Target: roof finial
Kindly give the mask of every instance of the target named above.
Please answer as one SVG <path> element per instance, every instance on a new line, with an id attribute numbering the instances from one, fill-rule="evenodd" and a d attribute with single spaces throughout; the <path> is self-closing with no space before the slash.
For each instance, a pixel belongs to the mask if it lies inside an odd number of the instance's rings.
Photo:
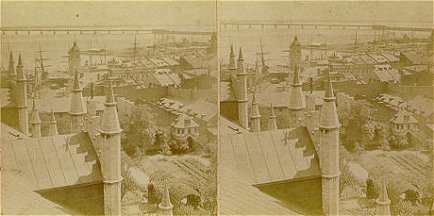
<path id="1" fill-rule="evenodd" d="M 242 48 L 240 46 L 239 52 L 239 56 L 238 60 L 241 61 L 243 60 L 242 52 Z"/>
<path id="2" fill-rule="evenodd" d="M 114 97 L 114 95 L 112 87 L 110 78 L 108 78 L 108 90 L 106 98 L 106 103 L 113 103 L 115 102 Z"/>

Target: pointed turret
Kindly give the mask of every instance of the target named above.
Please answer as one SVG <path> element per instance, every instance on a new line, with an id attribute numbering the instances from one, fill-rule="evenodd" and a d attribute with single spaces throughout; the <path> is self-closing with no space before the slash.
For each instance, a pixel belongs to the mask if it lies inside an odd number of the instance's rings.
<path id="1" fill-rule="evenodd" d="M 229 69 L 232 70 L 236 70 L 235 57 L 234 51 L 233 49 L 233 45 L 231 44 L 230 56 L 229 63 Z"/>
<path id="2" fill-rule="evenodd" d="M 32 102 L 33 102 L 32 109 L 32 122 L 31 120 L 32 128 L 32 137 L 36 138 L 41 137 L 41 122 L 40 118 L 39 113 L 36 102 L 36 97 L 35 93 L 33 93 L 33 97 Z"/>
<path id="3" fill-rule="evenodd" d="M 301 84 L 298 71 L 298 67 L 295 67 L 293 78 L 290 86 L 289 93 L 289 106 L 288 104 L 289 112 L 289 127 L 291 128 L 298 127 L 302 119 L 302 114 L 306 106 L 305 105 L 305 97 L 303 96 Z"/>
<path id="4" fill-rule="evenodd" d="M 256 100 L 256 92 L 253 92 L 252 102 L 252 106 L 250 111 L 251 129 L 252 132 L 257 132 L 261 130 L 260 125 L 260 119 L 261 115 L 259 113 L 259 109 L 258 104 Z"/>
<path id="5" fill-rule="evenodd" d="M 50 121 L 49 128 L 48 136 L 54 136 L 58 135 L 57 120 L 56 122 L 54 111 L 55 110 L 51 109 L 51 117 Z"/>
<path id="6" fill-rule="evenodd" d="M 333 129 L 334 128 L 339 128 L 340 124 L 339 123 L 336 107 L 334 94 L 333 92 L 332 83 L 329 72 L 327 74 L 327 82 L 325 95 L 324 100 L 324 104 L 321 109 L 321 113 L 319 122 L 319 126 L 323 128 Z"/>
<path id="7" fill-rule="evenodd" d="M 102 162 L 101 164 L 104 184 L 104 215 L 121 215 L 121 183 L 122 179 L 121 170 L 121 130 L 117 110 L 112 88 L 110 81 L 109 84 L 105 104 L 104 102 L 104 112 L 101 121 L 101 125 L 99 131 L 101 135 L 101 142 L 102 150 L 101 154 Z"/>
<path id="8" fill-rule="evenodd" d="M 14 63 L 13 54 L 11 50 L 10 52 L 9 59 L 8 72 L 9 80 L 11 80 L 15 81 L 16 77 L 16 72 L 14 67 Z"/>
<path id="9" fill-rule="evenodd" d="M 233 82 L 238 86 L 234 86 L 234 89 L 236 89 L 236 93 L 238 105 L 238 116 L 239 122 L 241 126 L 247 129 L 249 124 L 248 115 L 248 101 L 247 80 L 247 74 L 244 68 L 244 62 L 242 54 L 242 50 L 240 46 L 240 51 L 238 60 L 237 75 L 236 74 L 237 79 Z"/>
<path id="10" fill-rule="evenodd" d="M 270 114 L 268 122 L 268 130 L 276 130 L 277 128 L 276 117 L 273 106 L 271 103 L 270 110 Z"/>
<path id="11" fill-rule="evenodd" d="M 168 186 L 166 181 L 162 192 L 162 197 L 161 201 L 158 205 L 159 211 L 159 215 L 173 215 L 172 208 L 173 210 L 173 205 L 170 200 L 170 196 Z"/>
<path id="12" fill-rule="evenodd" d="M 105 102 L 104 114 L 102 118 L 100 130 L 106 133 L 119 133 L 121 130 L 119 119 L 116 107 L 116 103 L 117 104 L 115 100 L 111 83 L 109 82 L 108 86 L 108 90 Z"/>
<path id="13" fill-rule="evenodd" d="M 76 70 L 73 82 L 73 84 L 71 92 L 71 96 L 70 109 L 69 113 L 71 117 L 71 131 L 74 132 L 80 132 L 83 128 L 84 130 L 84 117 L 85 111 L 83 105 L 82 90 L 80 87 L 79 82 L 78 71 Z"/>
<path id="14" fill-rule="evenodd" d="M 390 204 L 391 202 L 388 195 L 386 182 L 384 179 L 383 182 L 381 190 L 379 196 L 376 201 L 377 205 L 376 211 L 376 215 L 391 215 Z"/>
<path id="15" fill-rule="evenodd" d="M 330 76 L 328 76 L 328 80 L 326 94 L 324 98 L 324 102 L 320 112 L 319 127 L 320 132 L 319 137 L 320 142 L 319 147 L 320 165 L 322 176 L 322 185 L 323 215 L 339 215 L 339 178 L 340 174 L 339 165 L 339 129 L 340 125 L 338 119 L 335 101 Z"/>
<path id="16" fill-rule="evenodd" d="M 27 88 L 27 81 L 26 76 L 23 70 L 22 60 L 21 58 L 21 54 L 19 54 L 19 59 L 17 67 L 16 65 L 17 78 L 16 83 L 17 81 L 16 96 L 16 100 L 19 113 L 19 124 L 21 132 L 25 134 L 29 134 L 29 130 L 28 126 L 29 124 L 28 119 L 28 115 Z"/>

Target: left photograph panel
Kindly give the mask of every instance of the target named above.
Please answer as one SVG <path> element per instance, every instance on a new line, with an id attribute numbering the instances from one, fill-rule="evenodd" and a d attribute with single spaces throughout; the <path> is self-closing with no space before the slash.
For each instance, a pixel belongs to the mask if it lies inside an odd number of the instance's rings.
<path id="1" fill-rule="evenodd" d="M 124 2 L 117 1 L 59 2 L 1 1 L 1 213 L 8 215 L 156 215 L 217 215 L 217 124 L 218 116 L 217 93 L 217 68 L 216 1 L 146 1 Z"/>

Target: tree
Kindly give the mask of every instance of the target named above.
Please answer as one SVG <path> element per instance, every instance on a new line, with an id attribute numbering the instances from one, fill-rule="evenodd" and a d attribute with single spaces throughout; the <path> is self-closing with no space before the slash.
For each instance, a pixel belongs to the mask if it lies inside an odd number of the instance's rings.
<path id="1" fill-rule="evenodd" d="M 146 134 L 146 130 L 150 125 L 150 115 L 148 111 L 142 107 L 134 107 L 134 108 L 129 116 L 123 116 L 119 119 L 121 119 L 121 125 L 123 126 L 124 130 L 123 134 L 122 147 L 128 155 L 133 155 L 137 152 L 136 148 L 138 147 L 142 149 L 145 147 L 147 138 Z"/>

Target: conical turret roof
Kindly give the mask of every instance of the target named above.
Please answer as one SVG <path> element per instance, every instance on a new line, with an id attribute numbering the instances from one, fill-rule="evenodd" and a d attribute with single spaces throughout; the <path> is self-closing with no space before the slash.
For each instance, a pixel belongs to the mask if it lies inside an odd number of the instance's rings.
<path id="1" fill-rule="evenodd" d="M 233 48 L 233 45 L 231 44 L 230 52 L 229 67 L 230 70 L 234 70 L 236 69 L 235 60 L 235 56 Z"/>
<path id="2" fill-rule="evenodd" d="M 239 53 L 238 61 L 243 61 L 242 49 L 240 46 Z"/>
<path id="3" fill-rule="evenodd" d="M 72 92 L 71 95 L 70 110 L 70 114 L 80 115 L 84 114 L 83 100 L 82 95 L 82 91 L 79 84 L 78 77 L 78 72 L 76 71 L 73 83 L 73 87 L 71 91 Z"/>
<path id="4" fill-rule="evenodd" d="M 51 114 L 50 123 L 56 123 L 57 122 L 55 118 L 54 110 L 52 108 L 51 110 Z"/>
<path id="5" fill-rule="evenodd" d="M 36 98 L 35 93 L 33 93 L 32 106 L 32 123 L 35 124 L 41 123 L 41 122 L 37 106 L 36 102 Z"/>
<path id="6" fill-rule="evenodd" d="M 331 80 L 329 74 L 328 76 L 328 80 L 326 88 L 326 92 L 324 98 L 324 103 L 321 109 L 320 113 L 319 126 L 320 128 L 329 129 L 339 128 L 340 126 L 335 102 L 335 98 L 333 94 L 333 90 Z"/>
<path id="7" fill-rule="evenodd" d="M 17 80 L 24 80 L 26 79 L 26 75 L 23 70 L 22 60 L 21 58 L 21 54 L 19 54 L 19 58 L 16 70 L 17 74 Z"/>
<path id="8" fill-rule="evenodd" d="M 274 117 L 275 118 L 276 117 L 273 105 L 271 103 L 270 108 L 270 118 Z"/>
<path id="9" fill-rule="evenodd" d="M 14 63 L 13 54 L 11 50 L 10 52 L 9 59 L 8 72 L 10 76 L 12 76 L 16 75 L 16 72 L 14 67 Z"/>
<path id="10" fill-rule="evenodd" d="M 159 208 L 164 210 L 168 210 L 173 208 L 173 205 L 170 200 L 170 196 L 168 186 L 166 181 L 164 184 L 164 187 L 162 193 L 162 197 L 161 201 L 158 206 Z"/>
<path id="11" fill-rule="evenodd" d="M 389 196 L 388 196 L 386 180 L 383 180 L 381 189 L 378 200 L 380 202 L 386 204 L 390 202 Z"/>
<path id="12" fill-rule="evenodd" d="M 100 131 L 101 133 L 110 134 L 120 133 L 122 130 L 120 126 L 118 114 L 116 106 L 116 101 L 115 101 L 111 83 L 109 82 L 108 90 L 105 103 L 104 104 L 104 112 L 102 117 Z"/>
<path id="13" fill-rule="evenodd" d="M 250 117 L 252 118 L 256 118 L 260 117 L 258 104 L 256 98 L 256 92 L 253 92 L 252 103 L 252 105 L 250 113 Z"/>

